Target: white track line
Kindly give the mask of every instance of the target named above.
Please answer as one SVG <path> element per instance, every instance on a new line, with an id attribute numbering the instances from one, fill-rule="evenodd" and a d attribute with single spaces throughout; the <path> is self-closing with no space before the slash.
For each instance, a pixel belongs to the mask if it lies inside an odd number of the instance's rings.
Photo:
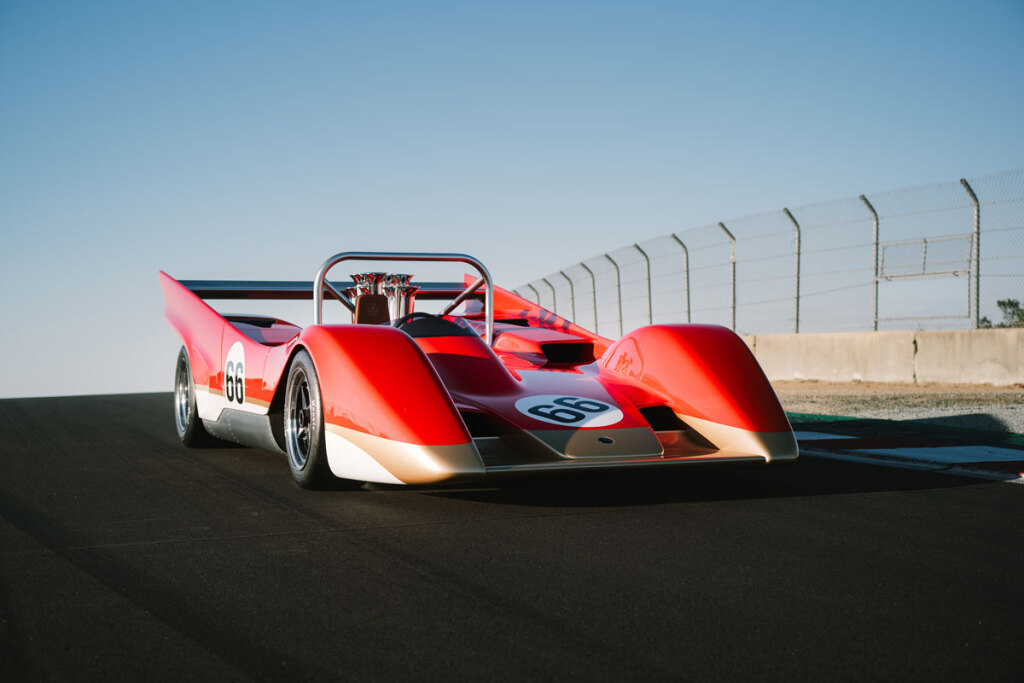
<path id="1" fill-rule="evenodd" d="M 793 432 L 798 441 L 802 441 L 811 440 L 815 441 L 820 440 L 832 440 L 851 439 L 860 438 L 851 436 L 826 433 L 799 431 Z"/>
<path id="2" fill-rule="evenodd" d="M 1024 462 L 1024 450 L 1009 449 L 989 446 L 951 446 L 947 447 L 896 448 L 882 449 L 856 449 L 854 452 L 880 455 L 942 463 L 964 465 L 972 463 L 998 461 L 1012 462 L 1019 461 Z"/>
<path id="3" fill-rule="evenodd" d="M 800 456 L 806 456 L 884 466 L 944 473 L 976 478 L 1001 481 L 1017 484 L 1024 484 L 1024 475 L 970 467 L 970 463 L 953 463 L 911 458 L 894 452 L 897 451 L 911 451 L 927 449 L 894 449 L 890 451 L 850 451 L 843 453 L 801 449 Z M 1016 451 L 1016 453 L 1024 453 L 1024 451 Z"/>

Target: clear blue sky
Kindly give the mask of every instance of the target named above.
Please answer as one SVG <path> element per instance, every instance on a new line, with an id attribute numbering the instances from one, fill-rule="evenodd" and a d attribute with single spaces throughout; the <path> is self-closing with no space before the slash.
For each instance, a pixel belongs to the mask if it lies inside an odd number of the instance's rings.
<path id="1" fill-rule="evenodd" d="M 157 269 L 182 278 L 310 278 L 326 255 L 349 249 L 466 251 L 486 261 L 500 284 L 513 287 L 577 260 L 639 239 L 769 209 L 1016 168 L 1024 161 L 1024 2 L 505 2 L 45 2 L 0 0 L 0 300 L 7 331 L 0 339 L 0 397 L 169 390 L 177 339 L 163 320 Z"/>

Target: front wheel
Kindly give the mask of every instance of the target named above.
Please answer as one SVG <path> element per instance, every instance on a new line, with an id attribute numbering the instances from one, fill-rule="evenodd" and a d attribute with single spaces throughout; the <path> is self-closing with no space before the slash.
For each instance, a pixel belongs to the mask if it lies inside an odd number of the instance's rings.
<path id="1" fill-rule="evenodd" d="M 342 480 L 335 478 L 331 472 L 327 460 L 322 401 L 319 384 L 315 368 L 309 353 L 301 349 L 292 361 L 287 378 L 284 406 L 284 425 L 286 452 L 292 476 L 301 487 L 311 489 L 338 488 Z M 359 482 L 352 482 L 355 487 Z"/>

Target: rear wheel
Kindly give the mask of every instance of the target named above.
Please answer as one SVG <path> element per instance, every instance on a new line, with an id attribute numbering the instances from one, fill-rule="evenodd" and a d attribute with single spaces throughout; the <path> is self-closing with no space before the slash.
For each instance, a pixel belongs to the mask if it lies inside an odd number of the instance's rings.
<path id="1" fill-rule="evenodd" d="M 182 443 L 188 447 L 200 447 L 212 445 L 217 441 L 207 433 L 198 415 L 196 403 L 194 383 L 186 349 L 183 345 L 179 352 L 176 364 L 174 394 L 174 411 L 176 432 Z"/>
<path id="2" fill-rule="evenodd" d="M 301 349 L 293 360 L 288 373 L 284 404 L 284 426 L 286 450 L 290 469 L 295 480 L 300 486 L 311 489 L 344 487 L 345 483 L 351 483 L 354 488 L 361 484 L 335 478 L 331 472 L 327 461 L 322 402 L 319 384 L 315 368 L 309 353 Z"/>

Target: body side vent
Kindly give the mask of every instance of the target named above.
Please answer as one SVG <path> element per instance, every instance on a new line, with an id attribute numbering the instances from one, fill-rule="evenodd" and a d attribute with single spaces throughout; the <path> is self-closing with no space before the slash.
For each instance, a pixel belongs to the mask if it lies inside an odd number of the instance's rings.
<path id="1" fill-rule="evenodd" d="M 595 361 L 593 342 L 566 342 L 540 343 L 540 349 L 549 362 L 556 364 L 589 364 Z"/>

